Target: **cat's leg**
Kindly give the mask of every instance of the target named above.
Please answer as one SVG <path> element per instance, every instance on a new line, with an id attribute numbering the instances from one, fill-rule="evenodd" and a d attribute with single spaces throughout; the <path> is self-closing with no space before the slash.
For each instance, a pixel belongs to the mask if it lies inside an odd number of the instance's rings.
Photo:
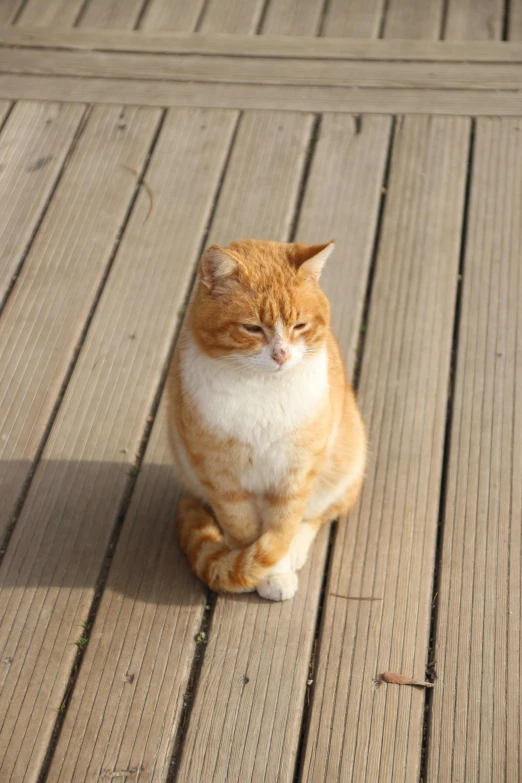
<path id="1" fill-rule="evenodd" d="M 295 572 L 299 571 L 305 563 L 311 546 L 316 536 L 318 531 L 324 522 L 322 517 L 318 519 L 303 521 L 299 526 L 298 530 L 291 544 L 288 556 L 290 560 L 290 567 Z"/>
<path id="2" fill-rule="evenodd" d="M 340 501 L 331 504 L 324 513 L 317 517 L 309 519 L 305 511 L 305 517 L 301 523 L 293 540 L 290 547 L 289 554 L 291 568 L 295 571 L 300 570 L 306 562 L 310 548 L 321 526 L 348 513 L 355 503 L 359 494 L 362 482 L 362 474 L 354 479 Z"/>
<path id="3" fill-rule="evenodd" d="M 267 570 L 263 578 L 257 587 L 257 593 L 265 599 L 277 601 L 286 600 L 294 596 L 298 585 L 298 579 L 297 575 L 292 567 L 289 552 L 291 545 L 299 529 L 300 524 L 309 499 L 313 482 L 313 476 L 309 474 L 303 482 L 296 481 L 294 485 L 303 487 L 299 493 L 293 493 L 289 490 L 265 497 L 265 507 L 263 515 L 263 526 L 265 532 L 260 540 L 269 535 L 279 550 L 282 555 L 278 561 Z"/>

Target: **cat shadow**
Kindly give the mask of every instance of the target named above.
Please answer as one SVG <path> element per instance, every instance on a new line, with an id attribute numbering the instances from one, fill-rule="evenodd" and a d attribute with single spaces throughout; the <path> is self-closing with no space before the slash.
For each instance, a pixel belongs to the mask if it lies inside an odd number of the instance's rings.
<path id="1" fill-rule="evenodd" d="M 191 572 L 178 544 L 175 526 L 175 513 L 180 491 L 172 466 L 165 464 L 143 465 L 138 475 L 129 464 L 100 461 L 59 461 L 42 459 L 30 483 L 24 502 L 20 505 L 20 491 L 32 467 L 28 461 L 0 461 L 0 535 L 3 557 L 0 573 L 0 589 L 69 588 L 99 591 L 100 579 L 106 580 L 106 589 L 140 602 L 186 606 L 200 605 L 206 598 L 205 588 Z M 14 516 L 10 509 L 19 508 Z"/>

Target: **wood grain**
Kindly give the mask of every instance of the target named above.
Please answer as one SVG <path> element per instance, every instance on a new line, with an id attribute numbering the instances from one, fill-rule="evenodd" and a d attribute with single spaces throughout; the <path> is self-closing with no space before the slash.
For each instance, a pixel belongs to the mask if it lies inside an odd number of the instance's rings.
<path id="1" fill-rule="evenodd" d="M 383 23 L 384 0 L 331 0 L 326 7 L 326 13 L 322 35 L 335 38 L 346 37 L 352 39 L 360 38 L 368 40 L 378 37 Z"/>
<path id="2" fill-rule="evenodd" d="M 520 648 L 521 618 L 520 589 L 522 454 L 520 439 L 522 404 L 522 344 L 520 255 L 522 248 L 518 216 L 522 207 L 521 120 L 482 119 L 477 122 L 463 286 L 446 497 L 442 522 L 444 531 L 441 558 L 435 652 L 438 679 L 433 698 L 427 781 L 473 780 L 506 783 L 519 779 L 521 760 L 520 715 Z"/>
<path id="3" fill-rule="evenodd" d="M 522 45 L 514 40 L 509 42 L 460 41 L 379 40 L 332 37 L 326 39 L 307 36 L 275 35 L 262 35 L 258 36 L 196 33 L 188 34 L 147 30 L 105 30 L 40 28 L 32 26 L 15 27 L 2 25 L 0 29 L 0 41 L 6 46 L 34 47 L 56 49 L 114 51 L 142 53 L 199 54 L 211 57 L 217 55 L 336 60 L 375 60 L 469 62 L 522 62 Z M 150 5 L 150 14 L 155 5 Z"/>
<path id="4" fill-rule="evenodd" d="M 179 780 L 263 780 L 292 781 L 296 757 L 327 542 L 325 529 L 315 545 L 309 562 L 300 575 L 299 591 L 293 601 L 273 605 L 254 596 L 218 598 L 209 637 L 209 642 L 187 732 L 179 774 Z M 345 355 L 353 359 L 372 248 L 391 123 L 387 117 L 364 117 L 359 135 L 352 118 L 332 115 L 324 118 L 316 148 L 298 227 L 297 238 L 302 241 L 321 241 L 326 237 L 337 236 L 337 252 L 324 283 L 333 303 L 335 324 Z M 225 214 L 226 224 L 222 229 L 217 221 L 215 229 L 217 238 L 246 232 L 241 214 L 231 210 Z M 272 227 L 274 237 L 288 237 L 289 223 L 280 221 Z M 248 219 L 249 226 L 256 218 L 254 212 Z"/>
<path id="5" fill-rule="evenodd" d="M 0 429 L 4 437 L 0 442 L 0 538 L 5 533 L 24 485 L 28 478 L 62 386 L 76 354 L 78 344 L 105 277 L 111 256 L 160 118 L 159 110 L 100 106 L 92 111 L 40 227 L 3 314 L 0 335 Z M 63 159 L 72 138 L 85 110 L 80 105 L 18 104 L 11 132 L 18 135 L 20 122 L 25 125 L 27 116 L 34 124 L 36 138 L 24 168 L 32 168 L 49 153 Z M 18 176 L 26 199 L 37 198 L 38 192 L 33 193 L 30 178 Z M 24 249 L 5 227 L 2 236 L 6 249 Z M 29 210 L 25 216 L 32 229 L 37 218 Z M 7 183 L 7 192 L 17 196 L 18 190 Z M 9 213 L 6 207 L 1 213 L 9 226 Z M 22 234 L 23 222 L 12 220 Z M 15 176 L 21 165 L 14 168 Z"/>
<path id="6" fill-rule="evenodd" d="M 119 508 L 128 487 L 129 476 L 165 366 L 203 232 L 208 219 L 236 120 L 235 112 L 176 110 L 167 115 L 146 176 L 148 188 L 141 189 L 114 263 L 0 570 L 0 586 L 3 594 L 0 633 L 2 668 L 0 672 L 0 713 L 5 717 L 0 733 L 0 778 L 4 781 L 37 780 L 75 659 L 76 646 L 96 592 L 96 584 Z M 193 647 L 189 644 L 179 665 L 188 668 Z"/>
<path id="7" fill-rule="evenodd" d="M 450 0 L 448 7 L 444 32 L 444 40 L 472 40 L 499 41 L 502 36 L 504 16 L 504 2 L 500 0 Z"/>
<path id="8" fill-rule="evenodd" d="M 453 63 L 354 61 L 341 61 L 218 56 L 141 54 L 138 58 L 133 53 L 16 49 L 0 49 L 0 73 L 52 76 L 73 76 L 134 81 L 164 80 L 173 82 L 247 84 L 253 87 L 261 85 L 379 88 L 397 89 L 402 88 L 462 90 L 515 90 L 521 93 L 522 77 L 522 63 Z"/>
<path id="9" fill-rule="evenodd" d="M 150 106 L 172 106 L 302 111 L 303 107 L 312 112 L 430 114 L 489 116 L 520 116 L 521 90 L 434 90 L 322 87 L 192 83 L 188 84 L 174 82 L 119 80 L 67 77 L 30 76 L 0 74 L 0 99 L 26 99 L 60 101 L 84 101 L 113 104 L 122 101 L 129 105 Z"/>
<path id="10" fill-rule="evenodd" d="M 385 215 L 372 292 L 358 396 L 370 436 L 370 456 L 365 485 L 358 506 L 348 519 L 339 522 L 327 588 L 309 729 L 306 741 L 303 779 L 371 783 L 377 780 L 418 783 L 421 753 L 424 693 L 410 688 L 373 684 L 381 672 L 390 671 L 424 680 L 427 661 L 434 559 L 453 323 L 468 154 L 470 122 L 462 118 L 412 117 L 397 121 Z M 344 596 L 378 597 L 383 600 L 347 600 Z"/>
<path id="11" fill-rule="evenodd" d="M 386 9 L 384 24 L 384 38 L 437 40 L 440 36 L 444 7 L 444 0 L 389 0 Z"/>

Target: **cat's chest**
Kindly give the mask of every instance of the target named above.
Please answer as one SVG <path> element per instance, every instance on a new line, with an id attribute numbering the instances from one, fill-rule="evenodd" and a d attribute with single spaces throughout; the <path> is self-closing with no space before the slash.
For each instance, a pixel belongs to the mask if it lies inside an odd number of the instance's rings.
<path id="1" fill-rule="evenodd" d="M 328 393 L 327 364 L 326 352 L 322 352 L 305 364 L 280 377 L 273 377 L 259 373 L 250 375 L 227 369 L 225 363 L 203 356 L 195 346 L 189 345 L 182 360 L 183 385 L 197 408 L 206 428 L 214 433 L 249 446 L 253 458 L 257 461 L 269 457 L 277 447 L 279 451 L 285 451 L 284 444 L 291 434 L 315 418 L 323 405 Z"/>

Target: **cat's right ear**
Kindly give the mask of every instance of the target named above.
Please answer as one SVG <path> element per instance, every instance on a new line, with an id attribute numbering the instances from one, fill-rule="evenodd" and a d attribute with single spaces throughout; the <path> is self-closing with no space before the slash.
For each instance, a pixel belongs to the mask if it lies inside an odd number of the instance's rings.
<path id="1" fill-rule="evenodd" d="M 201 258 L 200 267 L 200 278 L 203 285 L 211 292 L 221 285 L 233 274 L 237 267 L 237 260 L 217 245 L 213 245 L 206 250 Z"/>

